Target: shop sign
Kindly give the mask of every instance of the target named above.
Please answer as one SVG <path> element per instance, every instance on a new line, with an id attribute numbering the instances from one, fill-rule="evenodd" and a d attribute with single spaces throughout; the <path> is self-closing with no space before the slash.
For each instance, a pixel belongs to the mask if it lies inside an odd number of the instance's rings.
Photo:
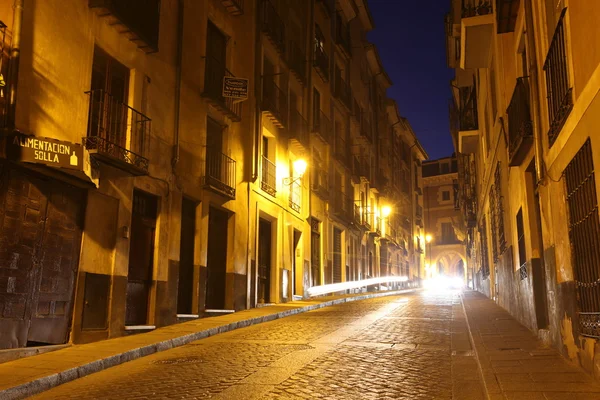
<path id="1" fill-rule="evenodd" d="M 235 99 L 239 101 L 245 100 L 248 98 L 248 94 L 249 80 L 245 78 L 225 77 L 223 79 L 223 97 Z"/>
<path id="2" fill-rule="evenodd" d="M 21 162 L 36 163 L 56 167 L 78 170 L 83 170 L 83 149 L 82 145 L 64 141 L 48 138 L 44 138 L 18 133 L 12 133 L 6 137 L 6 157 L 11 160 Z"/>

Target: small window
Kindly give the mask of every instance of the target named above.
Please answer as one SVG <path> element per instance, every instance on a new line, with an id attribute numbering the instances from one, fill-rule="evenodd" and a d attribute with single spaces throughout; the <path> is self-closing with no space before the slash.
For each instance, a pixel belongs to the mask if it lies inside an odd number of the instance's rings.
<path id="1" fill-rule="evenodd" d="M 450 191 L 442 191 L 442 200 L 445 201 L 449 201 L 451 200 L 450 195 Z"/>

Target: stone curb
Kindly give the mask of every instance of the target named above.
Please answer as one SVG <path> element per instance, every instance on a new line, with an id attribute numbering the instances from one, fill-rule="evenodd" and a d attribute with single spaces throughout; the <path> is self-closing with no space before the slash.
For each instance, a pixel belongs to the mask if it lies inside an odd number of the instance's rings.
<path id="1" fill-rule="evenodd" d="M 0 398 L 7 400 L 23 399 L 48 390 L 57 386 L 108 368 L 112 367 L 159 352 L 185 345 L 194 341 L 237 329 L 271 321 L 293 315 L 347 302 L 414 292 L 419 289 L 407 289 L 380 293 L 375 293 L 337 299 L 267 315 L 247 319 L 173 338 L 104 358 L 54 374 L 33 380 L 29 382 L 7 389 L 0 391 Z"/>
<path id="2" fill-rule="evenodd" d="M 483 370 L 479 356 L 479 353 L 473 335 L 468 313 L 467 314 L 466 308 L 464 302 L 464 296 L 462 292 L 460 297 L 463 310 L 471 344 L 475 355 L 475 358 L 480 376 L 480 379 L 483 385 L 484 393 L 485 397 L 489 400 L 491 399 L 488 387 Z"/>

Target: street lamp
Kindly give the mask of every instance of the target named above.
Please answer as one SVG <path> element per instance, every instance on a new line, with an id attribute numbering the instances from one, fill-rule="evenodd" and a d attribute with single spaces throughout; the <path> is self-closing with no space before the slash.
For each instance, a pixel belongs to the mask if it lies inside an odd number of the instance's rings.
<path id="1" fill-rule="evenodd" d="M 293 169 L 292 173 L 290 177 L 284 178 L 284 185 L 291 185 L 300 180 L 306 171 L 307 167 L 307 162 L 303 159 L 298 159 L 293 162 Z"/>

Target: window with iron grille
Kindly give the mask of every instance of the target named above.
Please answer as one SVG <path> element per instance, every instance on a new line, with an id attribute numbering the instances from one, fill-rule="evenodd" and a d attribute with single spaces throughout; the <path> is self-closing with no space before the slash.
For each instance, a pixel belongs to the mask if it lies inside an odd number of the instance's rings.
<path id="1" fill-rule="evenodd" d="M 600 225 L 595 177 L 590 139 L 589 138 L 568 165 L 564 172 L 569 218 L 569 238 L 571 245 L 571 252 L 574 275 L 577 292 L 577 300 L 579 312 L 579 324 L 582 335 L 600 338 Z"/>
<path id="2" fill-rule="evenodd" d="M 526 263 L 527 259 L 526 252 L 525 233 L 524 230 L 523 213 L 521 208 L 518 212 L 516 217 L 516 221 L 518 241 L 518 245 L 520 273 L 521 281 L 527 277 L 526 268 Z"/>
<path id="3" fill-rule="evenodd" d="M 490 220 L 492 236 L 492 254 L 494 263 L 498 262 L 499 258 L 504 252 L 506 248 L 506 244 L 504 226 L 504 220 L 503 199 L 501 187 L 501 175 L 500 162 L 498 162 L 494 177 L 494 183 L 491 188 L 490 193 Z"/>
<path id="4" fill-rule="evenodd" d="M 481 259 L 480 268 L 482 279 L 488 278 L 490 274 L 489 263 L 488 251 L 487 236 L 487 228 L 486 219 L 484 216 L 482 223 L 479 228 L 480 238 L 480 244 L 481 248 L 480 253 Z"/>

